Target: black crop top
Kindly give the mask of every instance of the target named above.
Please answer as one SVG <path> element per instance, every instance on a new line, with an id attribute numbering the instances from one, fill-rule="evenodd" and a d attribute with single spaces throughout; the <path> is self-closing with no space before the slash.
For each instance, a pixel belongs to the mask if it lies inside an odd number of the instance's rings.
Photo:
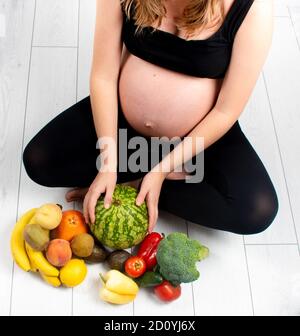
<path id="1" fill-rule="evenodd" d="M 129 19 L 123 10 L 123 20 L 122 39 L 128 51 L 132 54 L 144 60 L 167 69 L 192 76 L 206 78 L 224 78 L 230 62 L 234 37 L 254 1 L 255 0 L 235 0 L 226 16 L 222 25 L 214 34 L 207 39 L 201 40 L 187 40 L 171 33 L 150 27 L 144 27 L 140 33 L 135 34 L 136 26 L 133 18 Z"/>

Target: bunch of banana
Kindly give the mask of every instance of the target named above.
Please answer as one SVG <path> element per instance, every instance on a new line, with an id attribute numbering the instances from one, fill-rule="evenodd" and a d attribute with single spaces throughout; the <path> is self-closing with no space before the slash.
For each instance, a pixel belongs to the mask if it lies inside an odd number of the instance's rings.
<path id="1" fill-rule="evenodd" d="M 23 234 L 26 225 L 30 223 L 35 214 L 37 209 L 34 208 L 25 213 L 16 223 L 11 236 L 11 250 L 13 258 L 17 265 L 26 272 L 30 271 L 35 272 L 39 272 L 42 278 L 49 284 L 55 287 L 59 287 L 61 284 L 59 277 L 59 270 L 50 264 L 44 256 L 43 252 L 37 251 L 33 249 L 25 242 Z"/>

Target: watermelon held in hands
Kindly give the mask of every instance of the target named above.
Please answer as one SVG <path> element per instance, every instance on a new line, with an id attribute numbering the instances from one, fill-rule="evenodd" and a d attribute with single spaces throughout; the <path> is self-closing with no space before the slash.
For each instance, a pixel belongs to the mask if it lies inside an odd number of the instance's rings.
<path id="1" fill-rule="evenodd" d="M 117 184 L 114 191 L 112 203 L 109 209 L 104 209 L 104 197 L 100 197 L 97 203 L 95 211 L 95 223 L 89 225 L 94 236 L 104 245 L 113 249 L 124 249 L 129 248 L 138 244 L 145 238 L 148 228 L 148 214 L 147 207 L 145 202 L 139 206 L 136 205 L 137 190 L 132 187 Z"/>

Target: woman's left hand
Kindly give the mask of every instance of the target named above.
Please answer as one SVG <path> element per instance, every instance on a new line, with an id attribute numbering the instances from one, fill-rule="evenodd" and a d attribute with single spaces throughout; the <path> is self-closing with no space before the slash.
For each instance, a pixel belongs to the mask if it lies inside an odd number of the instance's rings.
<path id="1" fill-rule="evenodd" d="M 164 173 L 151 171 L 146 175 L 145 175 L 141 184 L 140 190 L 138 195 L 136 199 L 136 203 L 139 207 L 145 200 L 148 208 L 149 222 L 148 231 L 150 234 L 153 230 L 156 224 L 158 216 L 158 204 L 161 188 L 165 177 Z"/>

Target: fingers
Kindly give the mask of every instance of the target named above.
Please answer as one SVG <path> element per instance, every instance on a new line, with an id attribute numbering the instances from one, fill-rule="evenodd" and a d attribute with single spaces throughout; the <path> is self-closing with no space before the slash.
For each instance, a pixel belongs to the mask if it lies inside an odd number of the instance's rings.
<path id="1" fill-rule="evenodd" d="M 105 191 L 104 205 L 105 208 L 109 208 L 111 204 L 113 194 L 115 187 L 114 183 L 109 186 L 107 186 L 106 191 L 102 189 L 96 190 L 92 188 L 91 187 L 89 191 L 86 195 L 83 205 L 83 212 L 86 223 L 90 223 L 94 224 L 95 220 L 95 210 L 96 204 L 99 198 L 104 191 Z"/>
<path id="2" fill-rule="evenodd" d="M 89 193 L 87 193 L 84 199 L 83 204 L 83 213 L 86 224 L 88 224 L 89 223 L 88 216 L 87 206 L 89 197 Z"/>
<path id="3" fill-rule="evenodd" d="M 92 194 L 89 200 L 88 208 L 88 212 L 91 223 L 94 224 L 95 222 L 95 210 L 96 204 L 100 195 L 100 194 L 98 195 L 94 193 L 95 194 Z"/>
<path id="4" fill-rule="evenodd" d="M 83 203 L 83 213 L 86 223 L 90 223 L 94 224 L 95 220 L 95 209 L 97 202 L 101 195 L 105 192 L 106 196 L 105 197 L 105 204 L 106 206 L 111 204 L 114 190 L 116 184 L 117 178 L 116 174 L 108 173 L 99 173 L 91 185 L 88 189 L 82 189 L 81 192 L 85 195 Z"/>
<path id="5" fill-rule="evenodd" d="M 147 203 L 149 220 L 148 232 L 151 233 L 153 230 L 156 224 L 158 216 L 158 202 L 155 198 L 151 198 L 151 196 L 150 195 L 147 199 Z"/>
<path id="6" fill-rule="evenodd" d="M 109 208 L 112 202 L 112 197 L 114 190 L 115 186 L 113 185 L 111 185 L 107 187 L 104 200 L 104 206 L 107 210 Z"/>
<path id="7" fill-rule="evenodd" d="M 136 205 L 139 206 L 146 200 L 147 204 L 148 212 L 148 218 L 149 223 L 148 227 L 148 231 L 150 234 L 153 230 L 156 224 L 158 216 L 158 205 L 159 191 L 157 191 L 154 187 L 154 191 L 153 189 L 153 185 L 148 185 L 147 181 L 144 179 L 141 185 L 141 186 L 140 190 L 136 199 Z"/>
<path id="8" fill-rule="evenodd" d="M 97 191 L 90 188 L 90 189 L 86 195 L 86 196 L 83 203 L 83 212 L 86 223 L 90 223 L 94 224 L 95 220 L 95 208 L 97 201 L 101 194 L 101 191 Z"/>
<path id="9" fill-rule="evenodd" d="M 144 185 L 142 185 L 140 190 L 136 199 L 136 205 L 139 206 L 145 201 L 145 198 L 147 193 L 147 189 L 142 186 Z"/>

